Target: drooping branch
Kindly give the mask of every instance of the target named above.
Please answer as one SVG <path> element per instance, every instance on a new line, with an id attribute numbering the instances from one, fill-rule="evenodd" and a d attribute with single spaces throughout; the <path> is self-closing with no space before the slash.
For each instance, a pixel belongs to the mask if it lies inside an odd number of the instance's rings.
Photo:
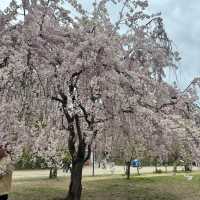
<path id="1" fill-rule="evenodd" d="M 68 128 L 69 132 L 68 145 L 69 151 L 72 158 L 73 159 L 77 158 L 76 157 L 76 154 L 75 141 L 76 143 L 75 139 L 76 135 L 75 137 L 75 132 L 74 128 L 73 121 L 69 121 L 71 122 L 68 122 Z"/>
<path id="2" fill-rule="evenodd" d="M 85 139 L 82 137 L 82 133 L 80 125 L 80 120 L 78 114 L 75 114 L 74 118 L 75 120 L 77 132 L 79 140 L 79 144 L 80 143 Z"/>
<path id="3" fill-rule="evenodd" d="M 57 97 L 52 96 L 52 98 L 50 99 L 60 102 L 62 104 L 63 104 L 63 100 Z"/>
<path id="4" fill-rule="evenodd" d="M 59 95 L 61 96 L 62 100 L 62 104 L 65 109 L 67 106 L 68 100 L 67 95 L 64 94 L 64 92 L 61 92 L 63 91 L 59 89 Z"/>
<path id="5" fill-rule="evenodd" d="M 59 94 L 61 98 L 60 98 L 56 96 L 52 96 L 51 99 L 56 101 L 60 103 L 61 103 L 63 110 L 65 116 L 68 122 L 68 123 L 72 123 L 70 122 L 73 121 L 73 117 L 71 117 L 67 109 L 67 96 L 60 90 L 59 89 Z"/>
<path id="6" fill-rule="evenodd" d="M 86 110 L 82 104 L 80 103 L 79 102 L 79 107 L 82 111 L 86 122 L 87 122 L 88 126 L 92 125 L 91 124 L 91 120 L 89 119 L 90 115 Z"/>
<path id="7" fill-rule="evenodd" d="M 0 69 L 6 67 L 8 65 L 8 61 L 9 57 L 7 55 L 3 60 L 1 64 L 0 62 Z"/>
<path id="8" fill-rule="evenodd" d="M 85 156 L 84 162 L 85 162 L 90 159 L 91 155 L 91 144 L 89 144 L 87 150 L 88 150 L 87 153 L 86 158 Z"/>
<path id="9" fill-rule="evenodd" d="M 43 27 L 45 22 L 45 18 L 47 14 L 48 8 L 50 1 L 51 0 L 49 0 L 46 2 L 46 6 L 44 12 L 41 17 L 41 23 L 39 24 L 40 30 L 40 34 L 43 30 Z"/>

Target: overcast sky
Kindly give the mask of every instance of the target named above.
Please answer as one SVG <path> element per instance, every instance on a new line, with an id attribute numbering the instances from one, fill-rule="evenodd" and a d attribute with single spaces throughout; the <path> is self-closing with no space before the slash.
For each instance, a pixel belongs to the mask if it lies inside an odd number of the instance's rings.
<path id="1" fill-rule="evenodd" d="M 181 55 L 182 59 L 180 65 L 180 69 L 177 74 L 179 82 L 179 86 L 183 88 L 191 81 L 193 77 L 200 76 L 200 28 L 200 0 L 189 0 L 191 1 L 185 0 L 149 0 L 151 9 L 154 11 L 161 11 L 165 22 L 165 27 L 170 37 L 174 42 L 177 48 Z M 168 79 L 172 79 L 172 73 L 168 75 Z"/>
<path id="2" fill-rule="evenodd" d="M 179 71 L 177 72 L 178 86 L 182 88 L 186 87 L 187 84 L 195 77 L 200 76 L 200 27 L 200 0 L 189 0 L 191 1 L 185 0 L 149 0 L 150 4 L 150 11 L 157 12 L 161 11 L 164 19 L 165 27 L 169 35 L 170 39 L 172 39 L 177 49 L 181 53 L 182 60 L 179 67 Z M 0 9 L 4 8 L 11 0 L 0 0 Z M 174 78 L 173 72 L 167 74 L 167 79 L 173 82 Z"/>

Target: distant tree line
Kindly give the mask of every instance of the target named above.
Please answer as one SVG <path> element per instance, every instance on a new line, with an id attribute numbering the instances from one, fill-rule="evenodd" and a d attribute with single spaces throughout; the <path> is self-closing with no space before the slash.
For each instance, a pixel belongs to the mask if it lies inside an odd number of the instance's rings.
<path id="1" fill-rule="evenodd" d="M 20 158 L 19 156 L 17 163 L 16 161 L 15 168 L 16 170 L 31 169 L 49 169 L 48 163 L 45 159 L 40 156 L 36 155 L 30 151 L 24 149 L 22 154 Z M 63 169 L 69 168 L 69 163 L 70 165 L 71 160 L 70 156 L 68 152 L 65 152 L 65 156 L 62 159 L 62 165 Z"/>

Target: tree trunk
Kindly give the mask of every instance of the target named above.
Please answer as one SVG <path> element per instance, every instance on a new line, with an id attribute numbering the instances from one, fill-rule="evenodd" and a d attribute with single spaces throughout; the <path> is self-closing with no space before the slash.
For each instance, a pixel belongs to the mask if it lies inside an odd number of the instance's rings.
<path id="1" fill-rule="evenodd" d="M 54 168 L 53 171 L 53 178 L 57 178 L 57 168 Z"/>
<path id="2" fill-rule="evenodd" d="M 52 179 L 57 178 L 57 168 L 56 167 L 54 168 L 50 168 L 49 178 Z"/>
<path id="3" fill-rule="evenodd" d="M 53 168 L 50 168 L 49 175 L 49 179 L 52 179 L 53 174 L 52 170 L 53 172 Z"/>
<path id="4" fill-rule="evenodd" d="M 71 175 L 71 181 L 70 183 L 68 195 L 66 200 L 79 200 L 81 199 L 82 185 L 81 180 L 82 182 L 82 171 L 84 163 L 85 162 L 75 162 L 72 164 Z"/>
<path id="5" fill-rule="evenodd" d="M 191 168 L 190 164 L 186 163 L 184 166 L 185 170 L 185 172 L 191 172 L 192 171 Z"/>
<path id="6" fill-rule="evenodd" d="M 68 122 L 68 132 L 69 130 L 68 145 L 69 151 L 72 159 L 71 178 L 67 197 L 64 199 L 69 200 L 79 200 L 81 199 L 82 187 L 82 170 L 85 162 L 89 159 L 90 159 L 91 153 L 91 147 L 93 139 L 91 140 L 89 144 L 86 144 L 86 137 L 81 128 L 81 123 L 78 114 L 75 114 L 72 118 L 69 114 L 66 109 L 65 110 L 66 105 L 63 105 L 63 110 Z M 86 110 L 85 112 L 85 108 L 81 106 L 81 108 L 83 111 L 86 120 L 89 126 L 89 130 L 93 131 L 93 123 L 88 120 L 88 116 Z M 94 134 L 94 137 L 97 133 L 96 129 L 93 134 Z M 78 148 L 76 148 L 76 144 L 78 144 Z M 74 87 L 72 83 L 72 88 Z M 87 147 L 87 152 L 86 150 Z"/>
<path id="7" fill-rule="evenodd" d="M 156 157 L 155 160 L 155 173 L 158 173 L 158 161 Z"/>
<path id="8" fill-rule="evenodd" d="M 175 176 L 177 172 L 177 161 L 175 161 L 173 167 L 173 172 Z"/>
<path id="9" fill-rule="evenodd" d="M 139 168 L 140 167 L 137 167 L 137 171 L 138 175 L 140 175 Z"/>
<path id="10" fill-rule="evenodd" d="M 93 154 L 92 159 L 93 157 L 92 164 L 92 176 L 95 176 L 95 151 L 93 149 Z"/>
<path id="11" fill-rule="evenodd" d="M 130 179 L 130 171 L 131 163 L 132 162 L 128 161 L 126 163 L 126 171 L 127 179 Z"/>
<path id="12" fill-rule="evenodd" d="M 166 164 L 165 165 L 165 173 L 169 172 L 168 171 L 167 167 L 169 166 Z"/>

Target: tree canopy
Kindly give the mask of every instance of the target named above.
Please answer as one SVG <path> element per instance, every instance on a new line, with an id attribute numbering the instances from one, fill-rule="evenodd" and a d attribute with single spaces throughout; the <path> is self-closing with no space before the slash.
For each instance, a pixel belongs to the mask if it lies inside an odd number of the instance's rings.
<path id="1" fill-rule="evenodd" d="M 91 11 L 85 10 L 79 2 L 75 0 L 66 1 L 74 10 L 71 14 L 65 3 L 59 0 L 24 0 L 19 4 L 13 0 L 8 8 L 0 13 L 0 74 L 1 78 L 0 91 L 1 95 L 0 112 L 1 143 L 7 143 L 13 149 L 16 155 L 20 154 L 22 147 L 28 144 L 35 150 L 54 154 L 61 141 L 64 147 L 69 149 L 72 159 L 72 175 L 68 199 L 79 200 L 81 193 L 81 180 L 83 163 L 90 157 L 91 148 L 94 141 L 99 142 L 104 134 L 113 138 L 120 138 L 120 144 L 133 146 L 140 142 L 144 147 L 143 151 L 158 153 L 163 156 L 171 149 L 174 142 L 191 149 L 197 155 L 199 144 L 199 137 L 196 130 L 196 124 L 192 122 L 195 107 L 194 102 L 196 98 L 193 86 L 199 82 L 198 77 L 184 92 L 164 81 L 166 68 L 176 68 L 176 62 L 180 59 L 178 53 L 173 50 L 170 40 L 165 31 L 161 14 L 147 14 L 148 1 L 144 0 L 102 0 L 93 2 Z M 118 19 L 113 21 L 108 5 L 114 6 L 119 10 Z M 111 141 L 107 146 L 114 145 Z M 186 143 L 182 138 L 187 139 Z M 185 121 L 189 123 L 187 127 Z"/>

